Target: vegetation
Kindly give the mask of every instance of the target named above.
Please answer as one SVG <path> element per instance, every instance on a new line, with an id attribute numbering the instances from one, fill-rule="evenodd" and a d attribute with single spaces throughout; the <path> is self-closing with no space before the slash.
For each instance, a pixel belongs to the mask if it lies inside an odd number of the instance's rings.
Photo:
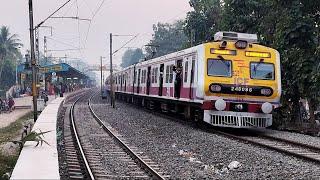
<path id="1" fill-rule="evenodd" d="M 122 58 L 122 62 L 121 67 L 127 67 L 138 62 L 143 58 L 148 59 L 154 58 L 174 52 L 178 51 L 184 48 L 188 40 L 186 35 L 185 35 L 183 30 L 184 22 L 182 21 L 178 21 L 172 24 L 164 23 L 159 23 L 153 26 L 154 33 L 152 39 L 146 46 L 145 50 L 146 54 L 142 53 L 142 49 L 136 49 L 134 50 L 130 49 L 125 52 Z"/>
<path id="2" fill-rule="evenodd" d="M 151 58 L 158 57 L 164 55 L 181 50 L 184 46 L 186 41 L 187 41 L 187 38 L 183 31 L 183 21 L 178 21 L 172 24 L 164 23 L 157 23 L 159 24 L 153 26 L 153 28 L 154 32 L 153 37 L 147 46 L 146 45 L 147 58 Z"/>
<path id="3" fill-rule="evenodd" d="M 121 67 L 123 67 L 124 68 L 136 63 L 138 63 L 140 59 L 141 59 L 145 56 L 144 55 L 142 51 L 142 49 L 128 49 L 124 54 L 122 58 L 122 62 Z"/>
<path id="4" fill-rule="evenodd" d="M 11 35 L 9 31 L 9 27 L 3 26 L 0 29 L 0 95 L 4 93 L 10 86 L 14 85 L 15 79 L 15 66 L 17 59 L 21 59 L 22 56 L 19 49 L 22 45 L 16 34 Z"/>
<path id="5" fill-rule="evenodd" d="M 29 113 L 18 120 L 12 123 L 8 126 L 3 128 L 0 128 L 0 145 L 11 141 L 18 137 L 20 137 L 23 126 L 28 119 L 32 119 L 33 115 L 33 113 Z M 15 155 L 8 155 L 8 153 L 3 151 L 0 151 L 0 179 L 2 179 L 4 174 L 11 171 L 14 167 L 14 165 L 15 165 L 19 155 L 19 151 L 18 150 L 13 154 Z"/>

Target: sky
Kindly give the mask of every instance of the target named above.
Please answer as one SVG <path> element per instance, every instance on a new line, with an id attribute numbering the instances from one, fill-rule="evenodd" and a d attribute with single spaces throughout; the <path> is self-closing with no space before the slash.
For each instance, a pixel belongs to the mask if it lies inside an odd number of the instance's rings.
<path id="1" fill-rule="evenodd" d="M 135 47 L 140 48 L 147 44 L 151 38 L 153 32 L 152 25 L 159 22 L 172 23 L 177 20 L 185 18 L 188 11 L 190 11 L 189 0 L 72 0 L 54 16 L 56 17 L 64 17 L 77 16 L 83 19 L 91 19 L 91 21 L 85 20 L 80 21 L 72 19 L 50 19 L 42 25 L 52 27 L 52 37 L 51 34 L 51 28 L 39 28 L 40 46 L 40 51 L 44 52 L 43 43 L 44 36 L 47 36 L 48 53 L 55 57 L 79 58 L 90 64 L 98 64 L 101 56 L 109 57 L 109 33 L 120 35 L 138 35 L 127 47 Z M 3 0 L 2 5 L 0 7 L 0 26 L 4 25 L 9 27 L 11 33 L 18 34 L 24 46 L 21 49 L 23 55 L 30 46 L 29 31 L 28 0 Z M 34 24 L 35 26 L 47 17 L 68 0 L 33 0 L 34 16 Z M 133 37 L 131 36 L 118 36 L 113 38 L 114 51 L 118 49 L 125 43 Z M 120 64 L 122 55 L 126 49 L 126 47 L 114 55 L 114 60 L 115 64 Z"/>

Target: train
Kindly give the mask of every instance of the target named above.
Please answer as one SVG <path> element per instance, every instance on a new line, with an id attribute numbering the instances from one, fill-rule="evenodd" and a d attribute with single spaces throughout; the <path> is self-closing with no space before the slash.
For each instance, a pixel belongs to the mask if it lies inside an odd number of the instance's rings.
<path id="1" fill-rule="evenodd" d="M 168 113 L 175 113 L 183 116 L 198 123 L 204 122 L 219 127 L 244 128 L 265 128 L 272 125 L 272 112 L 280 106 L 281 88 L 281 79 L 280 56 L 279 52 L 272 48 L 260 45 L 256 34 L 252 34 L 222 31 L 215 34 L 213 41 L 204 43 L 196 46 L 156 58 L 141 61 L 113 74 L 113 92 L 116 98 L 152 109 Z M 107 91 L 111 91 L 111 79 L 109 76 L 105 82 Z"/>

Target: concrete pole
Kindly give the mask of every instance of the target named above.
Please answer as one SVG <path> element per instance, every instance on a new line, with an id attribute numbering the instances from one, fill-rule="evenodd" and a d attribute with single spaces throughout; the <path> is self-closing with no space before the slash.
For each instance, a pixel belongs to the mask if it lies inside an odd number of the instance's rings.
<path id="1" fill-rule="evenodd" d="M 32 88 L 33 102 L 33 106 L 34 122 L 36 122 L 37 118 L 37 96 L 36 79 L 36 63 L 34 45 L 34 35 L 33 18 L 33 5 L 32 0 L 29 0 L 29 19 L 30 41 L 31 55 L 32 73 Z"/>
<path id="2" fill-rule="evenodd" d="M 48 65 L 47 52 L 47 38 L 48 37 L 44 36 L 44 52 L 45 64 Z"/>
<path id="3" fill-rule="evenodd" d="M 102 70 L 102 61 L 103 57 L 101 55 L 100 60 L 100 64 L 101 78 L 101 98 L 103 94 L 103 79 L 102 75 L 103 77 Z"/>
<path id="4" fill-rule="evenodd" d="M 112 59 L 113 55 L 112 48 L 112 33 L 110 33 L 110 80 L 111 78 L 110 83 L 111 87 L 110 91 L 111 97 L 111 104 L 114 109 L 115 107 L 115 96 L 113 84 L 114 83 L 113 76 L 113 70 Z"/>

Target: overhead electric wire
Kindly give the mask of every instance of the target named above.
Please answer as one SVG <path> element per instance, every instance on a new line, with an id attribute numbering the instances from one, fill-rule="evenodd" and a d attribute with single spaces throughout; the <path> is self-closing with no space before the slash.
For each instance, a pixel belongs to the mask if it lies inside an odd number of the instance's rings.
<path id="1" fill-rule="evenodd" d="M 81 44 L 81 40 L 80 25 L 80 20 L 78 20 L 78 30 L 79 40 L 78 38 L 79 43 L 78 41 L 79 45 L 78 43 L 79 48 L 79 52 L 81 57 L 84 58 L 83 52 L 82 52 L 81 48 L 82 48 Z M 79 9 L 78 0 L 76 0 L 76 8 L 77 8 L 76 12 L 76 16 L 79 17 Z"/>
<path id="2" fill-rule="evenodd" d="M 137 37 L 138 37 L 139 34 L 138 34 L 132 38 L 128 41 L 122 46 L 118 49 L 113 52 L 112 54 L 114 55 L 116 53 L 128 44 L 132 41 Z M 116 34 L 115 36 L 117 36 Z"/>
<path id="3" fill-rule="evenodd" d="M 59 51 L 79 51 L 78 47 L 77 49 L 63 49 L 51 50 L 47 50 L 48 52 Z"/>
<path id="4" fill-rule="evenodd" d="M 80 47 L 77 47 L 73 45 L 67 43 L 54 39 L 51 37 L 47 37 L 47 39 L 50 39 L 64 45 L 74 48 L 78 49 Z"/>
<path id="5" fill-rule="evenodd" d="M 90 31 L 92 23 L 93 20 L 98 13 L 102 7 L 106 0 L 102 0 L 102 1 L 99 6 L 93 14 L 91 18 L 91 21 L 90 21 L 88 29 L 86 35 L 85 41 L 85 45 L 86 45 Z"/>
<path id="6" fill-rule="evenodd" d="M 66 5 L 72 0 L 69 0 L 66 2 L 55 11 L 51 14 L 45 19 L 37 25 L 34 29 L 35 29 L 39 28 L 42 24 L 50 18 L 55 14 Z"/>

